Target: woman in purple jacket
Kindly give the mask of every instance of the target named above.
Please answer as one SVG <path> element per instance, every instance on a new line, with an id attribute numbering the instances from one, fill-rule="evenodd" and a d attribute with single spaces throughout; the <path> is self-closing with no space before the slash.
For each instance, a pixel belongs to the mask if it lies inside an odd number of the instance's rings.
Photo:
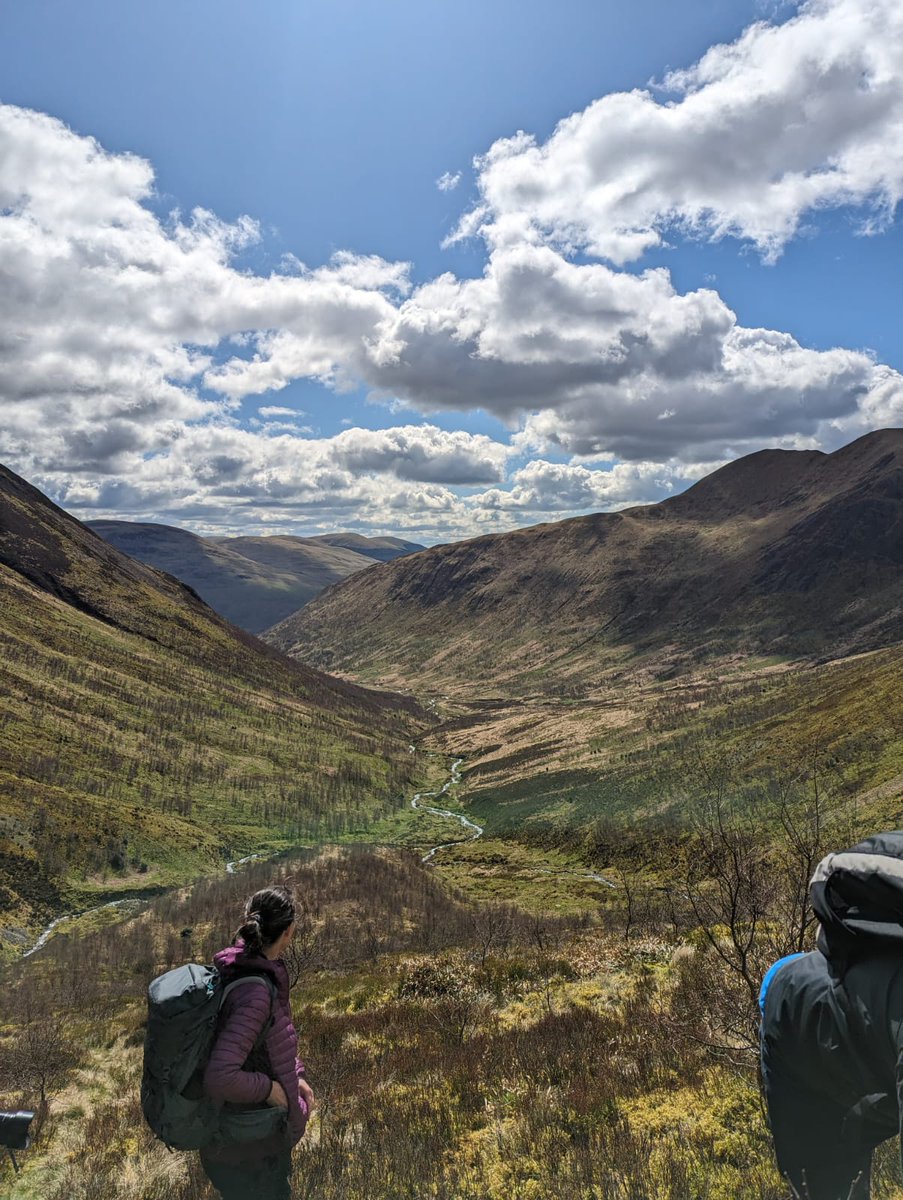
<path id="1" fill-rule="evenodd" d="M 290 1011 L 288 971 L 281 957 L 294 933 L 295 909 L 292 894 L 280 886 L 257 891 L 245 904 L 244 920 L 231 945 L 213 956 L 225 984 L 242 975 L 265 975 L 274 983 L 276 992 L 271 1002 L 271 988 L 249 983 L 231 991 L 223 1004 L 217 1036 L 204 1076 L 204 1089 L 214 1101 L 248 1107 L 267 1104 L 287 1109 L 285 1130 L 261 1140 L 207 1148 L 200 1155 L 204 1170 L 224 1200 L 290 1200 L 291 1150 L 302 1136 L 313 1101 L 312 1091 L 304 1078 L 304 1068 L 297 1056 L 297 1037 Z M 259 1048 L 251 1054 L 272 1014 L 274 1020 Z"/>

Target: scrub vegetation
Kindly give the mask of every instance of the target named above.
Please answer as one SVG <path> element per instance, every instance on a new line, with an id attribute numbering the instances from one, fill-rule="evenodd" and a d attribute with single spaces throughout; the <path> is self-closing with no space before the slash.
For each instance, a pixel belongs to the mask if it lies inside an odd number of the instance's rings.
<path id="1" fill-rule="evenodd" d="M 797 796 L 818 785 L 840 824 L 871 819 L 875 828 L 890 828 L 903 817 L 903 650 L 897 646 L 849 659 L 796 669 L 745 666 L 713 677 L 700 673 L 675 682 L 626 686 L 607 702 L 500 701 L 490 707 L 461 705 L 436 731 L 430 742 L 445 753 L 465 757 L 462 793 L 469 814 L 486 828 L 486 836 L 575 853 L 585 862 L 603 865 L 612 860 L 669 867 L 672 857 L 664 848 L 678 846 L 686 839 L 694 810 L 711 789 L 713 773 L 725 778 L 733 798 L 757 817 L 764 837 L 775 828 L 775 808 L 789 791 Z"/>
<path id="2" fill-rule="evenodd" d="M 288 880 L 305 906 L 289 959 L 295 1021 L 319 1107 L 295 1158 L 295 1199 L 356 1200 L 435 1197 L 453 1200 L 784 1200 L 786 1193 L 774 1171 L 756 1080 L 754 1009 L 740 964 L 754 972 L 782 943 L 784 925 L 771 922 L 758 906 L 792 899 L 798 852 L 763 854 L 727 822 L 722 843 L 711 826 L 707 869 L 667 894 L 626 877 L 591 913 L 554 916 L 455 893 L 408 851 L 344 847 L 261 865 L 160 898 L 130 922 L 78 936 L 59 936 L 31 959 L 6 969 L 0 990 L 0 1107 L 35 1106 L 38 1136 L 16 1175 L 0 1162 L 0 1190 L 14 1200 L 205 1200 L 212 1196 L 192 1154 L 170 1155 L 146 1130 L 138 1101 L 146 983 L 154 974 L 185 960 L 206 960 L 227 940 L 244 896 L 275 877 Z M 876 1194 L 882 1200 L 903 1196 L 891 1153 L 882 1155 Z M 738 887 L 735 924 L 724 923 L 724 888 Z M 805 939 L 807 924 L 800 913 L 794 928 Z M 739 874 L 723 874 L 727 860 L 737 861 Z"/>
<path id="3" fill-rule="evenodd" d="M 221 619 L 174 579 L 123 556 L 10 472 L 0 468 L 0 920 L 0 957 L 14 957 L 48 918 L 133 893 L 145 895 L 221 867 L 228 860 L 309 840 L 332 840 L 400 807 L 423 768 L 408 746 L 431 722 L 410 698 L 371 692 L 292 663 Z"/>

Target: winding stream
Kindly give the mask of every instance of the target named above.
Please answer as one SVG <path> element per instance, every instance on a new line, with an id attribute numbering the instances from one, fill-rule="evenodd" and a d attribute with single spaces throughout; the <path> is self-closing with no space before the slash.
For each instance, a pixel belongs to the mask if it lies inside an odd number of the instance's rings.
<path id="1" fill-rule="evenodd" d="M 265 852 L 259 852 L 244 857 L 237 860 L 230 861 L 225 864 L 225 871 L 229 874 L 236 874 L 236 868 L 250 862 L 258 860 L 267 856 Z"/>
<path id="2" fill-rule="evenodd" d="M 421 859 L 423 864 L 434 865 L 434 857 L 441 850 L 462 844 L 462 840 L 477 840 L 483 836 L 484 828 L 460 813 L 421 803 L 426 798 L 440 798 L 461 781 L 460 767 L 464 759 L 458 758 L 452 763 L 449 779 L 437 791 L 416 793 L 411 800 L 411 808 L 436 816 L 456 821 L 470 833 L 470 838 L 445 842 L 432 847 Z M 60 925 L 111 908 L 126 908 L 132 906 L 138 911 L 147 897 L 130 896 L 102 904 L 79 913 L 63 914 L 48 924 L 31 947 L 23 952 L 21 958 L 27 958 L 42 948 Z M 619 885 L 600 873 L 538 867 L 527 867 L 532 872 L 551 875 L 566 876 L 596 882 L 614 890 Z M 225 871 L 229 874 L 235 874 L 238 868 L 248 863 L 267 857 L 267 852 L 259 852 L 225 863 Z M 411 746 L 411 753 L 417 749 Z"/>
<path id="3" fill-rule="evenodd" d="M 48 924 L 33 945 L 21 954 L 23 959 L 28 957 L 42 948 L 50 938 L 57 927 L 67 922 L 82 918 L 107 909 L 132 907 L 137 910 L 146 901 L 139 897 L 131 896 L 102 904 L 81 912 L 64 914 L 56 918 Z"/>
<path id="4" fill-rule="evenodd" d="M 416 793 L 411 802 L 412 808 L 438 816 L 458 821 L 466 829 L 472 831 L 470 840 L 477 840 L 483 836 L 484 828 L 459 813 L 425 805 L 420 802 L 423 797 L 440 797 L 460 782 L 461 776 L 459 768 L 464 759 L 459 758 L 452 764 L 450 778 L 438 791 Z M 526 868 L 535 873 L 556 876 L 566 876 L 599 883 L 611 889 L 615 889 L 620 885 L 601 874 L 596 872 L 584 872 L 566 869 L 531 867 Z M 443 843 L 433 847 L 422 857 L 422 863 L 434 865 L 433 860 L 438 851 L 462 844 L 460 840 Z"/>
<path id="5" fill-rule="evenodd" d="M 143 896 L 130 896 L 99 905 L 79 912 L 67 913 L 58 916 L 47 925 L 33 944 L 21 954 L 21 958 L 27 958 L 41 949 L 49 940 L 58 927 L 71 921 L 75 921 L 102 911 L 113 908 L 133 909 L 136 911 L 128 915 L 135 915 L 149 897 Z M 247 863 L 267 857 L 267 852 L 259 852 L 225 863 L 225 871 L 229 874 L 235 874 L 237 868 Z"/>
<path id="6" fill-rule="evenodd" d="M 410 807 L 438 816 L 458 821 L 464 827 L 472 831 L 471 840 L 476 840 L 483 835 L 484 829 L 461 814 L 450 811 L 424 805 L 419 802 L 424 797 L 441 797 L 453 786 L 457 785 L 461 778 L 459 769 L 463 759 L 459 758 L 452 764 L 450 778 L 438 791 L 417 793 L 412 799 Z M 429 863 L 438 851 L 447 847 L 460 844 L 459 840 L 435 845 L 422 859 L 422 863 Z"/>

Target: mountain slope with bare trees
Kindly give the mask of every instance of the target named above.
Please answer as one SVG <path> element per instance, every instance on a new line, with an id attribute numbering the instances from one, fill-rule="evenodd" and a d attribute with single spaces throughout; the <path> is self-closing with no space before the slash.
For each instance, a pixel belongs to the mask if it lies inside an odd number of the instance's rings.
<path id="1" fill-rule="evenodd" d="M 18 476 L 0 467 L 0 688 L 4 697 L 0 726 L 0 953 L 22 943 L 27 929 L 54 912 L 170 884 L 262 847 L 277 847 L 303 837 L 329 837 L 393 808 L 413 766 L 407 745 L 424 720 L 414 702 L 353 686 L 298 664 L 222 619 L 176 579 L 128 558 L 53 504 Z"/>
<path id="2" fill-rule="evenodd" d="M 332 588 L 264 635 L 273 645 L 310 664 L 399 688 L 413 682 L 480 695 L 590 692 L 605 682 L 639 672 L 665 677 L 730 657 L 832 658 L 888 645 L 903 639 L 903 430 L 889 429 L 870 434 L 834 453 L 769 450 L 732 462 L 678 496 L 654 505 L 583 517 L 437 547 L 378 567 Z"/>

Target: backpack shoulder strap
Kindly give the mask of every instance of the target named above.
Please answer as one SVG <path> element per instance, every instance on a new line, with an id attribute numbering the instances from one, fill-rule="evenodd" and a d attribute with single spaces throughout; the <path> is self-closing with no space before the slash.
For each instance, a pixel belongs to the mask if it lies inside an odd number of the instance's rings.
<path id="1" fill-rule="evenodd" d="M 270 993 L 270 1013 L 252 1048 L 251 1053 L 257 1050 L 265 1040 L 273 1026 L 275 1021 L 274 1009 L 277 989 L 273 981 L 268 975 L 258 974 L 249 974 L 239 976 L 224 987 L 220 997 L 220 1012 L 229 993 L 241 985 L 251 982 L 262 983 L 267 987 Z"/>
<path id="2" fill-rule="evenodd" d="M 232 990 L 246 983 L 251 982 L 263 983 L 270 990 L 271 1006 L 271 1011 L 275 1000 L 276 992 L 276 986 L 269 976 L 261 974 L 247 974 L 238 977 L 227 984 L 222 991 L 220 1001 L 220 1007 L 224 1003 L 226 998 Z"/>

